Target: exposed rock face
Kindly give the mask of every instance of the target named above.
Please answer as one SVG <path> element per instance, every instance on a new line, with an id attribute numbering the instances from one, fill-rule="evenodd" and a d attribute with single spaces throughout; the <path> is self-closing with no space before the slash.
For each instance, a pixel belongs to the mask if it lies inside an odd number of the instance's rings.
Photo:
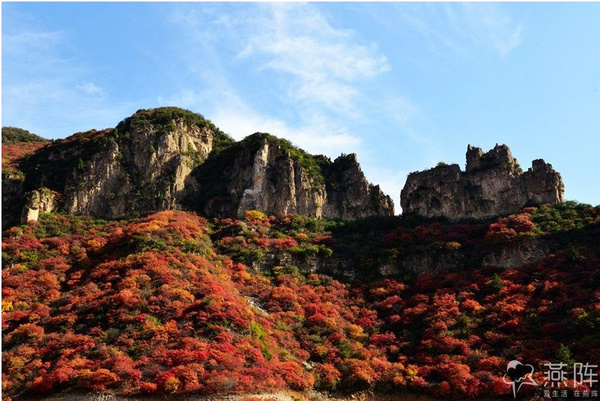
<path id="1" fill-rule="evenodd" d="M 209 127 L 202 127 L 177 119 L 168 131 L 160 131 L 161 128 L 151 125 L 134 125 L 122 128 L 127 130 L 125 135 L 119 135 L 104 149 L 94 154 L 82 169 L 75 169 L 67 181 L 64 206 L 67 212 L 112 218 L 118 218 L 130 216 L 137 211 L 161 210 L 178 208 L 185 191 L 185 182 L 197 160 L 204 160 L 212 149 L 213 133 Z"/>
<path id="2" fill-rule="evenodd" d="M 426 171 L 411 173 L 401 193 L 401 204 L 404 213 L 413 213 L 426 217 L 445 217 L 451 220 L 456 220 L 473 218 L 478 219 L 517 212 L 526 205 L 548 203 L 552 204 L 563 202 L 564 186 L 560 174 L 542 160 L 535 160 L 529 170 L 523 173 L 506 145 L 498 145 L 487 153 L 483 153 L 481 149 L 469 145 L 466 154 L 467 161 L 466 172 L 462 172 L 457 164 L 437 167 Z"/>
<path id="3" fill-rule="evenodd" d="M 47 187 L 62 194 L 61 209 L 69 213 L 88 215 L 101 218 L 126 218 L 152 211 L 179 208 L 188 187 L 187 179 L 193 169 L 204 161 L 215 146 L 233 141 L 200 115 L 176 108 L 162 108 L 147 110 L 140 110 L 120 123 L 116 128 L 75 134 L 68 138 L 51 143 L 21 162 L 19 166 L 25 177 L 20 189 L 22 194 L 40 187 Z M 11 195 L 15 205 L 20 200 L 16 198 L 17 191 L 13 191 L 15 196 Z M 11 194 L 3 192 L 3 197 Z"/>
<path id="4" fill-rule="evenodd" d="M 326 159 L 320 164 L 326 180 L 326 201 L 323 212 L 323 218 L 337 218 L 346 220 L 376 216 L 394 216 L 394 204 L 390 197 L 384 194 L 378 185 L 369 184 L 361 170 L 355 154 L 341 155 L 332 162 Z"/>
<path id="5" fill-rule="evenodd" d="M 347 219 L 394 214 L 393 203 L 379 188 L 367 183 L 354 155 L 341 157 L 332 162 L 325 157 L 312 156 L 282 140 L 266 134 L 256 134 L 236 143 L 202 116 L 178 108 L 160 108 L 139 111 L 119 124 L 116 128 L 76 134 L 66 139 L 51 143 L 18 164 L 24 178 L 3 189 L 3 201 L 18 209 L 13 219 L 17 223 L 22 210 L 24 221 L 36 220 L 39 210 L 46 211 L 44 202 L 38 206 L 37 188 L 46 187 L 61 194 L 61 209 L 69 213 L 88 215 L 100 218 L 127 218 L 153 211 L 171 209 L 191 209 L 210 215 L 228 216 L 243 215 L 246 210 L 254 209 L 273 214 L 292 213 L 316 217 Z M 27 192 L 32 194 L 27 201 L 24 196 Z"/>
<path id="6" fill-rule="evenodd" d="M 56 210 L 57 206 L 56 196 L 55 196 L 54 192 L 47 188 L 41 188 L 38 190 L 34 190 L 27 195 L 27 201 L 23 209 L 21 219 L 22 224 L 32 221 L 37 222 L 39 218 L 40 213 L 51 213 Z"/>
<path id="7" fill-rule="evenodd" d="M 242 216 L 246 210 L 256 209 L 267 213 L 278 214 L 292 213 L 321 218 L 350 220 L 370 216 L 386 216 L 395 214 L 393 204 L 390 198 L 382 193 L 378 186 L 372 186 L 366 180 L 356 160 L 355 155 L 342 156 L 334 161 L 322 156 L 314 157 L 292 147 L 289 143 L 266 134 L 257 133 L 209 160 L 194 172 L 194 178 L 198 182 L 197 197 L 190 198 L 191 207 L 205 214 L 227 216 L 235 215 Z"/>
<path id="8" fill-rule="evenodd" d="M 549 254 L 550 250 L 548 245 L 544 240 L 525 239 L 521 241 L 517 241 L 494 248 L 482 258 L 482 267 L 495 266 L 506 268 L 518 268 L 528 264 L 532 264 L 537 263 Z"/>

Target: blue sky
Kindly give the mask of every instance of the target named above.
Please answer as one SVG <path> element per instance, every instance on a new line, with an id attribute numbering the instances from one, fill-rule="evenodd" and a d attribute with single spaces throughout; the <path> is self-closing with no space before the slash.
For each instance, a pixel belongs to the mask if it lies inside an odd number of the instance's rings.
<path id="1" fill-rule="evenodd" d="M 342 153 L 356 153 L 366 175 L 392 196 L 399 212 L 399 193 L 409 172 L 428 168 L 440 161 L 464 165 L 467 143 L 489 150 L 497 143 L 506 143 L 525 170 L 533 159 L 543 158 L 562 174 L 566 187 L 566 198 L 596 205 L 600 203 L 600 3 L 6 3 L 2 3 L 2 124 L 21 127 L 48 138 L 62 138 L 79 131 L 112 127 L 138 109 L 172 105 L 199 112 L 238 140 L 258 130 L 287 138 L 307 151 L 335 157 Z"/>

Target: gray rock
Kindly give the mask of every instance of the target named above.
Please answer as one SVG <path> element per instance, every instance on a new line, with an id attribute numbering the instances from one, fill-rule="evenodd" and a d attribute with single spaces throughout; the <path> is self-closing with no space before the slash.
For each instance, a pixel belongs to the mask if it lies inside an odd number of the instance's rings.
<path id="1" fill-rule="evenodd" d="M 394 214 L 394 206 L 390 197 L 382 193 L 380 187 L 369 184 L 361 170 L 355 155 L 343 155 L 333 161 L 323 156 L 311 156 L 299 150 L 293 150 L 282 141 L 268 134 L 256 133 L 223 154 L 217 156 L 198 168 L 194 176 L 199 187 L 194 192 L 198 195 L 191 200 L 195 209 L 204 214 L 226 216 L 243 216 L 247 210 L 256 210 L 275 215 L 291 213 L 318 218 L 351 220 L 371 216 L 390 216 Z"/>
<path id="2" fill-rule="evenodd" d="M 507 145 L 498 145 L 487 153 L 483 153 L 481 149 L 468 145 L 466 157 L 467 161 L 466 172 L 461 172 L 459 165 L 444 165 L 426 171 L 410 173 L 401 194 L 401 202 L 403 213 L 412 213 L 426 217 L 443 217 L 453 220 L 486 218 L 518 212 L 523 206 L 543 203 L 556 204 L 564 201 L 564 186 L 560 174 L 542 160 L 535 160 L 527 172 L 522 172 Z"/>
<path id="3" fill-rule="evenodd" d="M 394 204 L 379 188 L 367 182 L 354 155 L 342 156 L 334 161 L 322 156 L 312 156 L 282 140 L 267 134 L 256 134 L 236 143 L 198 114 L 175 108 L 160 108 L 148 110 L 140 110 L 113 129 L 93 130 L 53 142 L 28 158 L 19 167 L 24 171 L 19 180 L 6 178 L 3 187 L 3 213 L 11 214 L 10 224 L 18 223 L 20 214 L 24 212 L 22 220 L 35 220 L 39 214 L 36 188 L 47 187 L 61 195 L 61 210 L 69 213 L 109 219 L 129 218 L 155 211 L 174 209 L 191 210 L 214 216 L 243 216 L 245 211 L 253 209 L 272 214 L 293 213 L 312 217 L 349 220 L 372 216 L 394 215 Z M 24 193 L 32 193 L 26 207 Z"/>
<path id="4" fill-rule="evenodd" d="M 32 191 L 26 195 L 27 200 L 22 211 L 21 222 L 23 224 L 30 222 L 38 222 L 40 213 L 50 213 L 57 209 L 56 195 L 47 188 L 40 188 L 40 189 Z"/>

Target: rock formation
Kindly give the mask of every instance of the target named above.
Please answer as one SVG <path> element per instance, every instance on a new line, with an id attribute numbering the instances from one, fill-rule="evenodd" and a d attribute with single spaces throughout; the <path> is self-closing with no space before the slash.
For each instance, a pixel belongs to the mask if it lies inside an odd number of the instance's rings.
<path id="1" fill-rule="evenodd" d="M 21 221 L 22 224 L 32 221 L 38 221 L 40 213 L 51 213 L 56 210 L 57 206 L 56 196 L 55 193 L 47 188 L 40 188 L 40 189 L 32 191 L 27 195 L 27 200 L 22 210 Z"/>
<path id="2" fill-rule="evenodd" d="M 292 213 L 324 218 L 355 219 L 369 216 L 394 215 L 392 200 L 366 181 L 354 155 L 340 157 L 333 162 L 323 156 L 312 156 L 285 141 L 267 134 L 255 134 L 237 143 L 200 115 L 181 109 L 168 107 L 148 110 L 140 110 L 111 129 L 75 134 L 68 138 L 49 143 L 18 163 L 18 180 L 3 175 L 3 210 L 6 226 L 34 216 L 38 202 L 35 190 L 44 187 L 59 193 L 62 201 L 59 208 L 67 213 L 88 215 L 100 218 L 126 218 L 157 210 L 174 209 L 196 210 L 204 214 L 224 216 L 243 215 L 246 210 L 255 209 L 269 213 Z"/>
<path id="3" fill-rule="evenodd" d="M 294 147 L 287 141 L 262 133 L 256 133 L 212 158 L 197 169 L 193 176 L 198 186 L 189 199 L 189 207 L 204 214 L 228 216 L 242 216 L 246 210 L 254 209 L 269 213 L 278 214 L 292 213 L 321 218 L 349 220 L 371 216 L 388 216 L 394 214 L 393 203 L 389 197 L 383 194 L 378 186 L 369 185 L 356 160 L 356 155 L 341 156 L 333 162 L 324 156 L 312 156 Z"/>
<path id="4" fill-rule="evenodd" d="M 213 128 L 199 120 L 186 121 L 185 118 L 175 115 L 163 124 L 155 124 L 153 113 L 139 113 L 121 123 L 110 135 L 107 145 L 83 162 L 83 166 L 76 168 L 66 181 L 64 209 L 69 213 L 93 215 L 108 218 L 118 218 L 132 216 L 135 212 L 178 208 L 185 191 L 185 182 L 195 165 L 207 158 L 212 149 L 215 133 Z"/>
<path id="5" fill-rule="evenodd" d="M 563 202 L 564 187 L 560 174 L 542 160 L 534 160 L 528 171 L 522 172 L 517 162 L 506 145 L 498 145 L 485 154 L 480 148 L 469 146 L 466 155 L 466 171 L 462 172 L 458 165 L 442 165 L 429 170 L 410 174 L 401 193 L 401 205 L 404 213 L 412 213 L 426 217 L 444 217 L 451 220 L 470 219 L 479 219 L 518 212 L 523 206 L 547 203 L 553 204 Z"/>

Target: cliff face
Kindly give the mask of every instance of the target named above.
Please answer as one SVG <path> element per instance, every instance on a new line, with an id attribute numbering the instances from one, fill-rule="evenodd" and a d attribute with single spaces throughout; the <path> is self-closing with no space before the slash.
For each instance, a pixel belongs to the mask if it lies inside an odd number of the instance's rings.
<path id="1" fill-rule="evenodd" d="M 294 147 L 288 142 L 263 133 L 257 133 L 208 160 L 194 172 L 193 178 L 197 183 L 197 196 L 188 197 L 190 207 L 204 214 L 226 216 L 243 216 L 245 211 L 254 209 L 273 214 L 293 213 L 320 218 L 351 220 L 371 216 L 388 216 L 394 214 L 393 202 L 378 187 L 369 184 L 362 173 L 354 155 L 340 157 L 334 161 L 322 156 L 312 156 Z"/>
<path id="2" fill-rule="evenodd" d="M 11 204 L 24 206 L 24 194 L 32 194 L 25 207 L 33 212 L 23 211 L 23 219 L 34 219 L 36 199 L 40 189 L 45 187 L 60 194 L 59 209 L 67 213 L 88 215 L 101 218 L 116 218 L 133 217 L 149 211 L 178 208 L 187 188 L 186 181 L 192 169 L 205 160 L 216 142 L 233 142 L 200 115 L 176 108 L 163 108 L 150 110 L 140 110 L 120 123 L 116 128 L 75 134 L 68 138 L 50 143 L 19 162 L 18 166 L 22 179 L 18 188 L 13 185 L 3 192 L 3 198 L 10 198 Z M 8 222 L 14 224 L 21 211 L 10 211 L 13 215 Z"/>
<path id="3" fill-rule="evenodd" d="M 42 188 L 31 192 L 27 195 L 25 205 L 23 208 L 21 216 L 21 223 L 26 223 L 29 221 L 38 221 L 40 213 L 51 213 L 57 208 L 56 195 L 54 192 L 46 188 Z"/>
<path id="4" fill-rule="evenodd" d="M 411 173 L 401 193 L 401 204 L 404 213 L 412 213 L 427 217 L 445 217 L 451 220 L 456 220 L 472 218 L 479 219 L 518 212 L 521 208 L 529 204 L 556 203 L 563 202 L 564 186 L 560 174 L 542 160 L 535 160 L 527 172 L 521 172 L 507 145 L 498 145 L 487 153 L 483 153 L 481 149 L 468 145 L 466 172 L 462 172 L 457 164 L 440 166 L 426 171 Z"/>
<path id="5" fill-rule="evenodd" d="M 75 169 L 66 181 L 64 209 L 70 213 L 115 218 L 130 216 L 137 211 L 161 210 L 178 208 L 181 199 L 185 194 L 186 181 L 195 164 L 204 161 L 212 149 L 214 133 L 210 126 L 190 122 L 176 116 L 165 125 L 157 125 L 135 116 L 120 124 L 112 134 L 106 147 L 92 155 L 81 167 Z"/>
<path id="6" fill-rule="evenodd" d="M 18 163 L 18 180 L 3 175 L 3 197 L 6 226 L 24 220 L 35 220 L 36 213 L 58 209 L 70 213 L 111 219 L 133 217 L 147 212 L 170 209 L 191 209 L 210 215 L 228 216 L 243 215 L 246 210 L 253 209 L 275 214 L 292 213 L 316 217 L 348 219 L 394 214 L 392 200 L 367 182 L 354 156 L 341 158 L 333 162 L 323 157 L 312 156 L 282 140 L 266 134 L 256 134 L 236 143 L 200 115 L 176 108 L 161 108 L 149 110 L 140 110 L 120 123 L 116 128 L 76 134 L 66 139 L 50 143 Z M 61 202 L 39 202 L 42 187 L 58 194 Z"/>

